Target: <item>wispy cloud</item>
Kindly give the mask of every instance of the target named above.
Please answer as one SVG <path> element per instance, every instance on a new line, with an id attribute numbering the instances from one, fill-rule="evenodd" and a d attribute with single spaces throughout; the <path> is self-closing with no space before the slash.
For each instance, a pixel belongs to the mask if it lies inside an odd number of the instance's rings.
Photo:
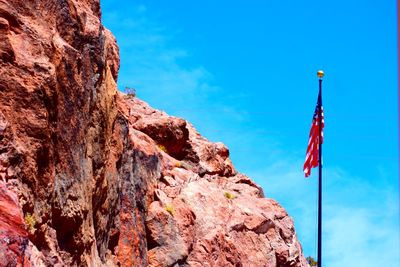
<path id="1" fill-rule="evenodd" d="M 323 214 L 326 216 L 324 232 L 326 245 L 325 249 L 327 266 L 363 266 L 367 267 L 380 266 L 400 266 L 400 251 L 398 191 L 397 176 L 388 177 L 390 172 L 379 172 L 380 167 L 377 165 L 377 174 L 376 178 L 380 183 L 374 184 L 361 177 L 355 177 L 341 170 L 328 170 L 327 175 L 330 195 L 326 196 L 326 212 Z"/>
<path id="2" fill-rule="evenodd" d="M 390 171 L 377 167 L 377 178 L 381 182 L 376 185 L 361 177 L 357 177 L 339 168 L 331 168 L 324 169 L 323 214 L 323 254 L 325 266 L 361 266 L 365 267 L 382 266 L 399 266 L 400 261 L 399 218 L 397 183 L 396 177 L 389 177 Z M 304 179 L 301 170 L 302 159 L 288 158 L 281 160 L 277 159 L 276 163 L 262 170 L 253 171 L 250 175 L 260 181 L 265 181 L 262 185 L 268 196 L 277 199 L 287 210 L 294 219 L 299 238 L 302 243 L 306 255 L 315 255 L 316 245 L 316 197 L 317 175 L 308 179 Z"/>
<path id="3" fill-rule="evenodd" d="M 154 18 L 149 18 L 147 11 L 147 7 L 143 5 L 136 6 L 132 5 L 127 13 L 129 17 L 121 18 L 114 13 L 108 13 L 104 15 L 106 20 L 111 26 L 116 28 L 117 41 L 120 47 L 121 59 L 121 64 L 120 79 L 118 83 L 121 90 L 126 86 L 135 87 L 139 96 L 146 100 L 151 100 L 151 104 L 159 108 L 173 111 L 176 106 L 181 107 L 191 103 L 191 108 L 195 109 L 201 106 L 210 93 L 217 91 L 219 88 L 212 83 L 213 78 L 211 74 L 204 66 L 200 65 L 190 66 L 181 62 L 190 57 L 190 53 L 187 49 L 180 47 L 176 40 L 179 33 L 179 29 L 174 29 L 166 28 L 162 25 Z M 118 34 L 118 29 L 123 30 L 125 34 Z M 168 99 L 174 99 L 174 104 L 166 101 Z"/>
<path id="4" fill-rule="evenodd" d="M 399 254 L 400 249 L 399 244 L 398 225 L 396 218 L 396 214 L 391 213 L 387 203 L 382 203 L 381 209 L 373 210 L 366 207 L 352 208 L 336 205 L 330 207 L 331 211 L 325 213 L 330 215 L 326 217 L 324 232 L 325 236 L 324 241 L 325 248 L 324 249 L 326 266 L 361 266 L 365 267 L 386 266 L 399 266 L 400 261 Z"/>
<path id="5" fill-rule="evenodd" d="M 189 47 L 185 47 L 178 42 L 181 35 L 181 29 L 164 25 L 154 12 L 144 5 L 126 5 L 125 13 L 130 15 L 123 17 L 117 11 L 113 12 L 113 7 L 110 7 L 111 11 L 103 14 L 104 20 L 117 37 L 117 41 L 120 48 L 121 60 L 121 66 L 118 83 L 118 88 L 122 90 L 127 86 L 135 88 L 138 96 L 154 107 L 165 111 L 172 115 L 183 117 L 195 125 L 198 130 L 208 138 L 214 141 L 219 141 L 228 133 L 241 127 L 240 123 L 245 124 L 248 115 L 246 110 L 239 110 L 240 102 L 236 99 L 243 96 L 220 87 L 215 83 L 213 74 L 204 66 L 200 63 L 192 60 L 193 52 Z M 219 131 L 221 124 L 230 125 L 231 129 L 224 128 L 225 134 Z"/>

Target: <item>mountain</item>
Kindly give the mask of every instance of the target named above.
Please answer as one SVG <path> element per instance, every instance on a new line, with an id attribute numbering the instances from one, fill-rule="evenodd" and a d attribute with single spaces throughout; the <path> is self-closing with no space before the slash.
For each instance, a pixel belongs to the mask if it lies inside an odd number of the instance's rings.
<path id="1" fill-rule="evenodd" d="M 262 189 L 246 176 L 237 172 L 229 159 L 229 150 L 221 143 L 212 143 L 201 136 L 190 123 L 152 108 L 132 94 L 123 94 L 117 90 L 119 59 L 118 47 L 112 34 L 102 26 L 99 0 L 38 0 L 32 1 L 0 0 L 0 256 L 0 266 L 307 266 L 290 217 L 276 201 L 264 197 Z"/>

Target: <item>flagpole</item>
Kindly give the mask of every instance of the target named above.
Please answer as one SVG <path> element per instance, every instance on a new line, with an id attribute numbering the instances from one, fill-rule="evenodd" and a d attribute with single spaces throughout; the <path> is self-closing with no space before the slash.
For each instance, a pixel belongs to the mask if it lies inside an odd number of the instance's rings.
<path id="1" fill-rule="evenodd" d="M 318 116 L 319 120 L 318 124 L 319 124 L 319 170 L 318 191 L 318 249 L 317 251 L 318 255 L 317 257 L 318 267 L 322 267 L 322 141 L 321 143 L 322 137 L 322 83 L 322 79 L 324 75 L 323 71 L 319 70 L 317 74 L 319 78 L 319 96 L 318 101 L 319 109 L 318 107 L 319 112 Z"/>

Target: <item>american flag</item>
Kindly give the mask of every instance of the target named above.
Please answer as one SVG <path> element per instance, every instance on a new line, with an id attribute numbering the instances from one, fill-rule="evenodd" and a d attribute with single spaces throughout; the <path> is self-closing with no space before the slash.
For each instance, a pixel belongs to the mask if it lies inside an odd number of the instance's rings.
<path id="1" fill-rule="evenodd" d="M 318 98 L 317 106 L 316 106 L 312 122 L 312 124 L 309 136 L 309 140 L 307 149 L 305 162 L 304 165 L 303 170 L 305 174 L 305 178 L 309 176 L 311 172 L 311 168 L 317 167 L 319 164 L 319 154 L 320 146 L 323 142 L 323 136 L 324 120 L 323 109 L 322 104 L 321 93 L 319 93 Z M 319 129 L 320 131 L 319 122 L 319 118 L 320 114 L 322 119 L 321 128 L 321 140 L 320 140 Z"/>

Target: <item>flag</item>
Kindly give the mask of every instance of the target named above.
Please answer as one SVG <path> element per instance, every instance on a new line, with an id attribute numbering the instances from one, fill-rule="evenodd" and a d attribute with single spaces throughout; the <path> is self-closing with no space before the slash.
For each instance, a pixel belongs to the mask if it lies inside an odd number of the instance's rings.
<path id="1" fill-rule="evenodd" d="M 303 170 L 305 174 L 305 178 L 309 176 L 311 172 L 311 168 L 317 167 L 319 164 L 319 154 L 320 146 L 323 142 L 323 136 L 324 120 L 322 103 L 321 92 L 320 90 L 318 97 L 317 105 L 315 109 L 310 132 L 309 136 L 309 140 L 307 149 L 305 162 L 304 165 Z M 319 116 L 321 116 L 321 130 L 319 126 L 320 121 Z M 321 141 L 320 138 L 320 129 L 321 131 Z"/>

